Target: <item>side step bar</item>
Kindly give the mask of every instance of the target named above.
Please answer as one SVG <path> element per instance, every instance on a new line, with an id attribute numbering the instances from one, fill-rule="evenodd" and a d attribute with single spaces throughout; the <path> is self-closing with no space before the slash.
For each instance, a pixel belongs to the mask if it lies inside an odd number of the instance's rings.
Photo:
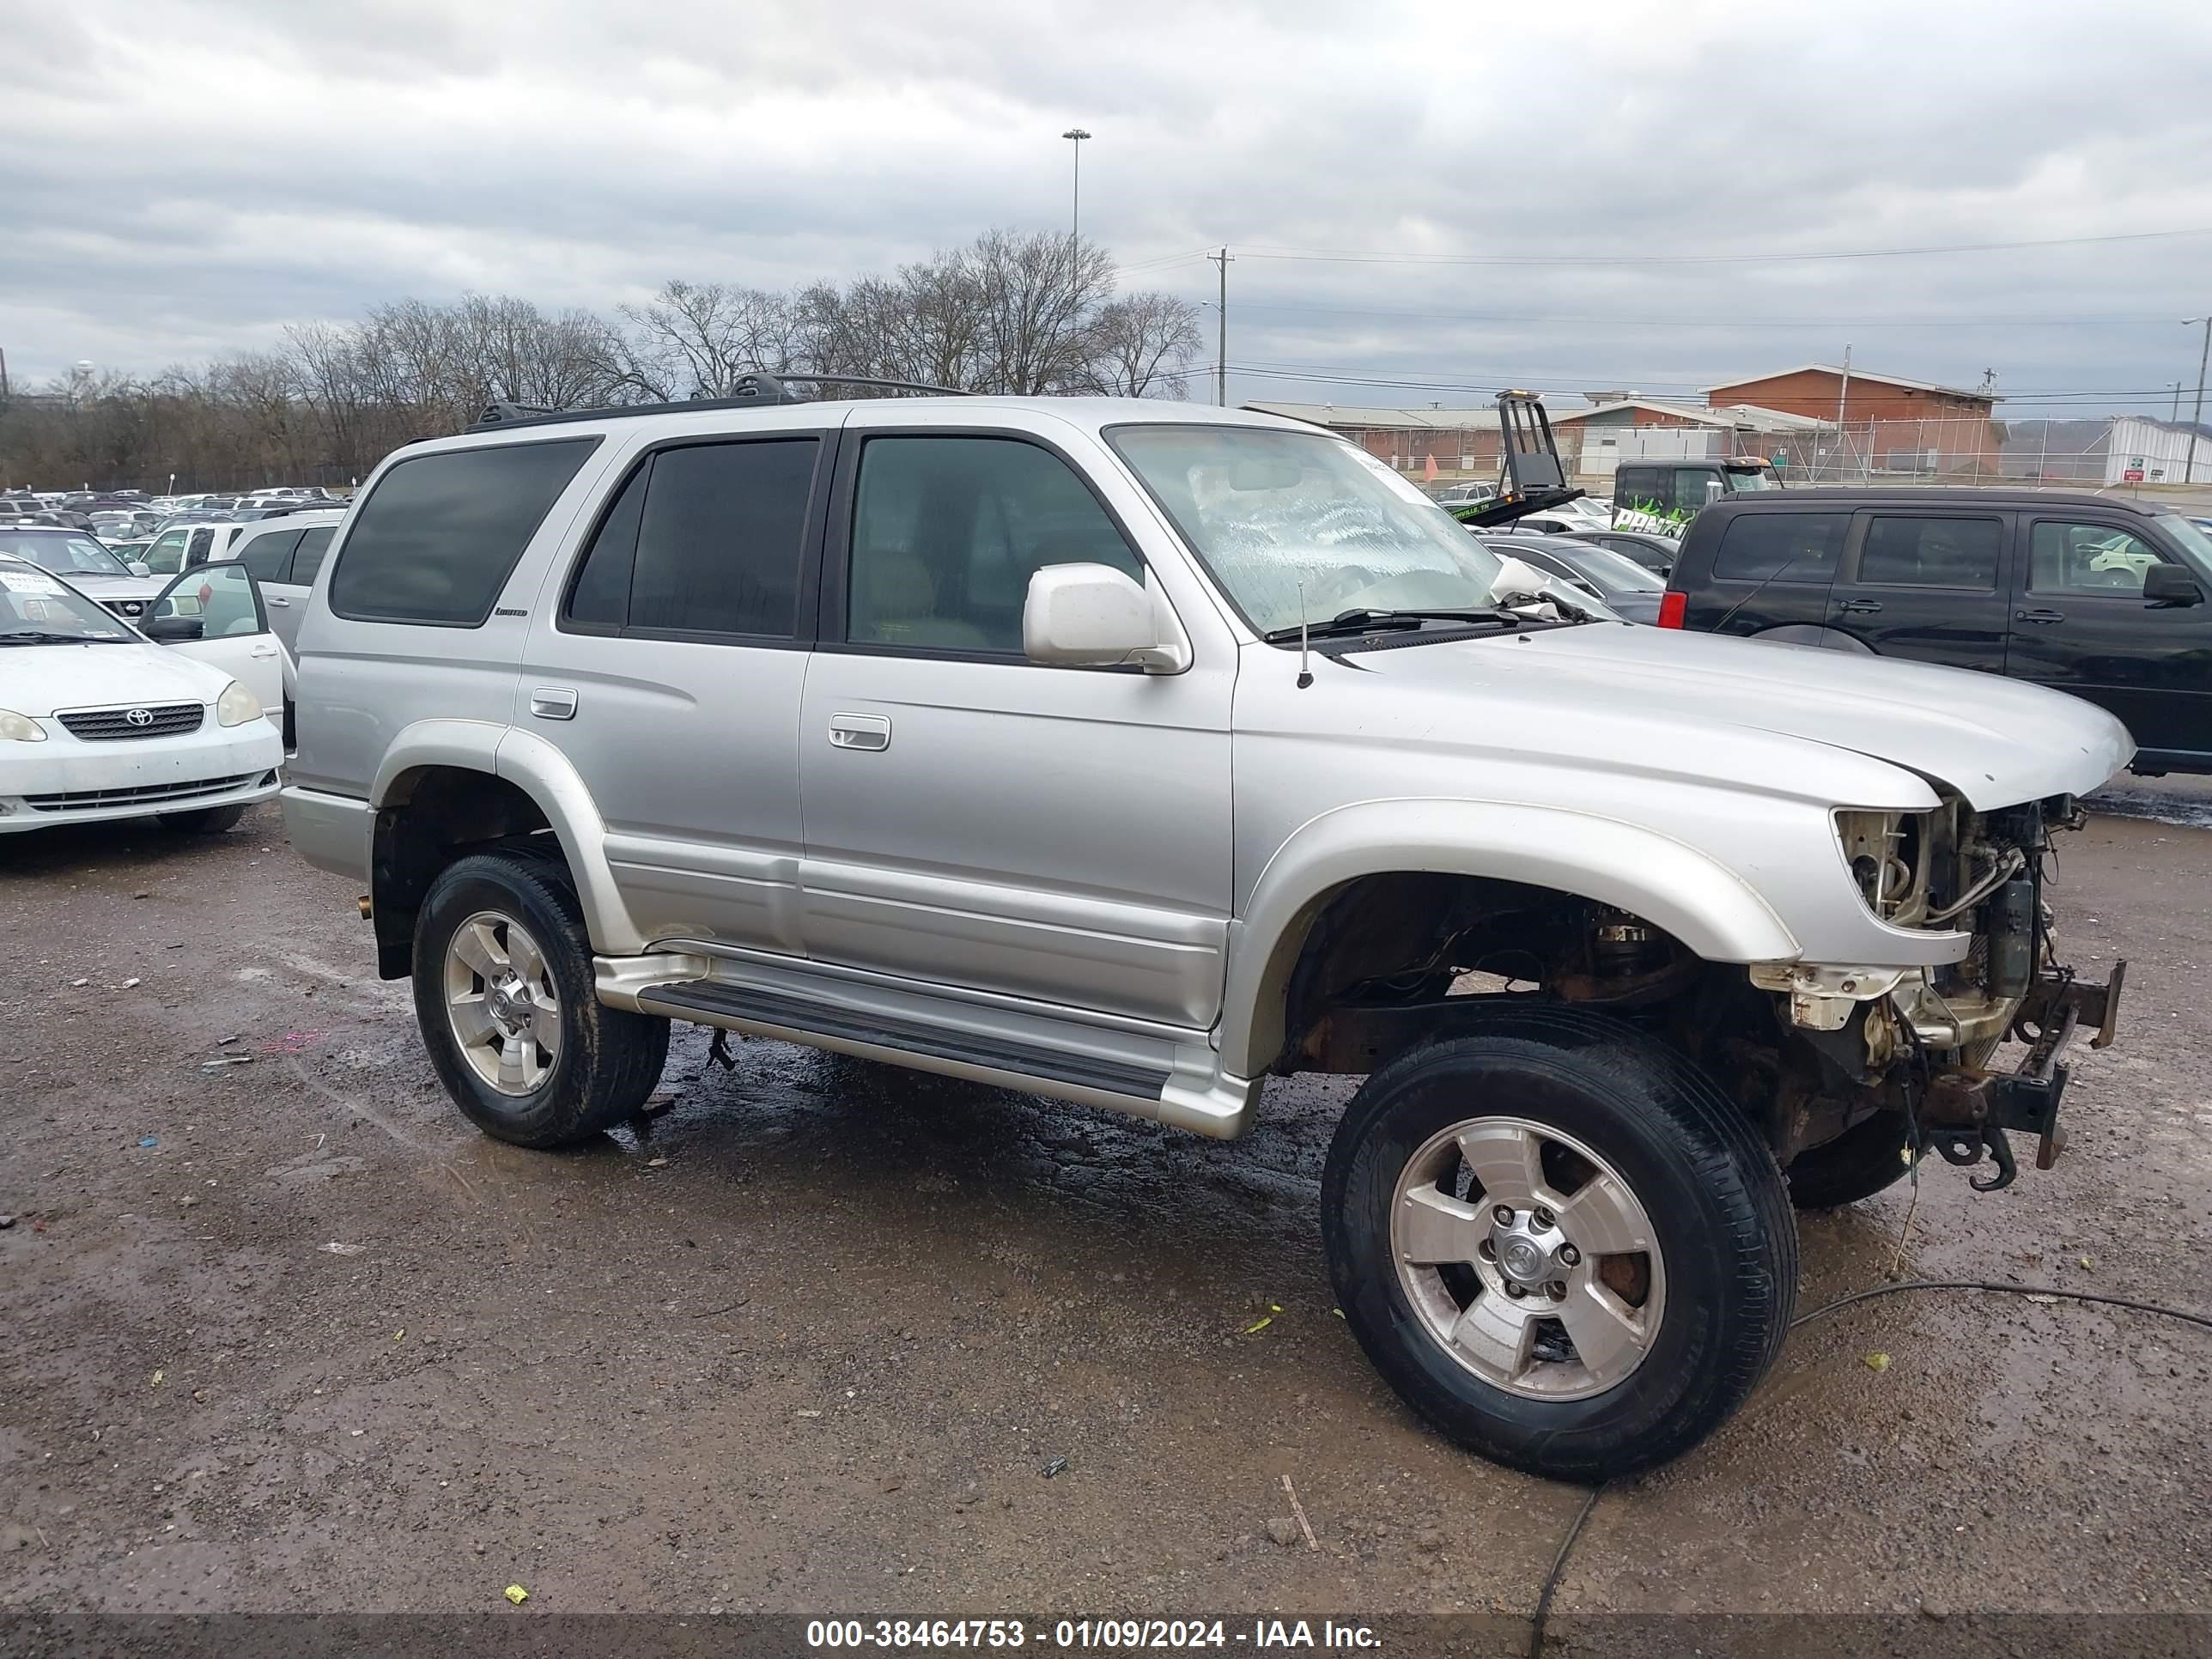
<path id="1" fill-rule="evenodd" d="M 1070 1088 L 1158 1102 L 1170 1080 L 1171 1071 L 1066 1053 L 1006 1040 L 970 1036 L 890 1015 L 860 1012 L 837 1004 L 710 978 L 654 986 L 637 993 L 638 1006 L 646 1012 L 713 1024 L 720 1019 L 811 1037 L 826 1037 L 908 1056 L 1061 1084 Z"/>
<path id="2" fill-rule="evenodd" d="M 1135 1115 L 1215 1139 L 1236 1139 L 1251 1127 L 1261 1093 L 1258 1082 L 1224 1073 L 1206 1034 L 1156 1029 L 1153 1036 L 1077 1024 L 1040 1007 L 1020 1009 L 942 996 L 926 988 L 839 976 L 793 964 L 740 961 L 693 951 L 670 951 L 595 960 L 598 999 L 608 1006 L 713 1026 Z"/>

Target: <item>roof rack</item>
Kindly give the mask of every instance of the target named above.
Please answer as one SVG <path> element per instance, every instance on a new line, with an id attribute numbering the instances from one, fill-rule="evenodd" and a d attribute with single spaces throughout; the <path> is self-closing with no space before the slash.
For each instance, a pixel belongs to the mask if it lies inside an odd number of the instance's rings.
<path id="1" fill-rule="evenodd" d="M 951 396 L 975 396 L 962 389 L 916 381 L 853 375 L 754 372 L 740 378 L 735 396 L 721 398 L 556 410 L 494 398 L 465 430 L 471 432 L 526 424 L 531 425 L 813 402 L 812 394 L 799 390 L 799 385 L 852 386 Z"/>

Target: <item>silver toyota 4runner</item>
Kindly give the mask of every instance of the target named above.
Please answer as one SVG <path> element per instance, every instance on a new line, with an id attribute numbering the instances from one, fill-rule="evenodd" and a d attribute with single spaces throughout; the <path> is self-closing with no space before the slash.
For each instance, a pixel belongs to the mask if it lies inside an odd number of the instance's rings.
<path id="1" fill-rule="evenodd" d="M 289 835 L 308 860 L 362 882 L 383 975 L 410 977 L 428 1054 L 461 1111 L 494 1137 L 551 1148 L 619 1126 L 647 1100 L 678 1018 L 1139 1114 L 1218 1138 L 1250 1127 L 1264 1078 L 1306 1071 L 1364 1076 L 1334 1137 L 1320 1197 L 1328 1261 L 1347 1324 L 1393 1387 L 1455 1441 L 1521 1469 L 1583 1480 L 1636 1470 L 1691 1446 L 1743 1400 L 1778 1350 L 1796 1289 L 1793 1208 L 1844 1205 L 1899 1181 L 1926 1149 L 2013 1177 L 2012 1132 L 2057 1154 L 2063 1049 L 2078 1029 L 2111 1040 L 2120 981 L 2092 987 L 2061 966 L 2043 887 L 2049 838 L 2132 752 L 2125 730 L 2086 702 L 1991 677 L 1626 625 L 1482 545 L 1407 482 L 1340 438 L 1288 421 L 1160 401 L 934 398 L 702 406 L 513 420 L 398 451 L 375 473 L 316 582 L 301 629 Z"/>

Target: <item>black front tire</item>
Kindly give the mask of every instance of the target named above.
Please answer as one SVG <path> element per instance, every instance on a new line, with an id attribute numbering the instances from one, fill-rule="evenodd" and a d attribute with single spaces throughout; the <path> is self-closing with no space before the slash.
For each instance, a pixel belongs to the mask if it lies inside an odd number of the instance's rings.
<path id="1" fill-rule="evenodd" d="M 1854 1125 L 1834 1139 L 1800 1153 L 1786 1168 L 1792 1206 L 1803 1212 L 1826 1211 L 1850 1204 L 1887 1189 L 1910 1173 L 1908 1129 L 1903 1117 L 1883 1112 Z"/>
<path id="2" fill-rule="evenodd" d="M 165 830 L 185 835 L 216 835 L 228 832 L 242 821 L 248 809 L 245 804 L 167 813 L 157 815 L 156 821 Z"/>
<path id="3" fill-rule="evenodd" d="M 605 1006 L 596 999 L 592 947 L 574 887 L 563 866 L 536 856 L 477 854 L 452 864 L 434 880 L 418 913 L 413 945 L 413 982 L 418 1025 L 434 1067 L 454 1103 L 483 1133 L 515 1145 L 546 1150 L 580 1143 L 624 1121 L 642 1107 L 665 1068 L 670 1031 L 668 1020 Z M 449 1020 L 444 984 L 446 954 L 455 933 L 469 917 L 489 910 L 519 921 L 539 945 L 558 997 L 562 1044 L 550 1071 L 536 1090 L 526 1095 L 507 1095 L 486 1082 L 464 1056 Z"/>
<path id="4" fill-rule="evenodd" d="M 1697 1444 L 1741 1403 L 1778 1353 L 1796 1298 L 1797 1236 L 1781 1174 L 1763 1140 L 1709 1078 L 1684 1057 L 1620 1021 L 1569 1007 L 1486 1010 L 1463 1036 L 1409 1050 L 1370 1078 L 1351 1102 L 1331 1147 L 1322 1189 L 1324 1245 L 1340 1310 L 1371 1362 L 1407 1403 L 1456 1443 L 1492 1461 L 1543 1477 L 1587 1482 L 1626 1475 L 1665 1462 Z M 1666 1274 L 1664 1309 L 1643 1362 L 1614 1386 L 1579 1399 L 1534 1399 L 1489 1381 L 1455 1359 L 1414 1310 L 1395 1261 L 1391 1212 L 1401 1175 L 1417 1150 L 1455 1123 L 1495 1114 L 1536 1123 L 1576 1139 L 1611 1164 L 1648 1214 Z"/>

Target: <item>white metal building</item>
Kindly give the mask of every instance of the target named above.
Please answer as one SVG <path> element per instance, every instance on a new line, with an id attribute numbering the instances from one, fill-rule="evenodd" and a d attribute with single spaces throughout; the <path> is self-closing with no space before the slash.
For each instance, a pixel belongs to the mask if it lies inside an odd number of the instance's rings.
<path id="1" fill-rule="evenodd" d="M 2212 428 L 2198 428 L 2193 464 L 2186 478 L 2184 466 L 2188 462 L 2191 428 L 2189 424 L 2141 416 L 2124 416 L 2114 419 L 2106 455 L 2105 482 L 2109 484 L 2138 482 L 2153 483 L 2212 483 Z M 2140 471 L 2140 479 L 2129 476 Z"/>

